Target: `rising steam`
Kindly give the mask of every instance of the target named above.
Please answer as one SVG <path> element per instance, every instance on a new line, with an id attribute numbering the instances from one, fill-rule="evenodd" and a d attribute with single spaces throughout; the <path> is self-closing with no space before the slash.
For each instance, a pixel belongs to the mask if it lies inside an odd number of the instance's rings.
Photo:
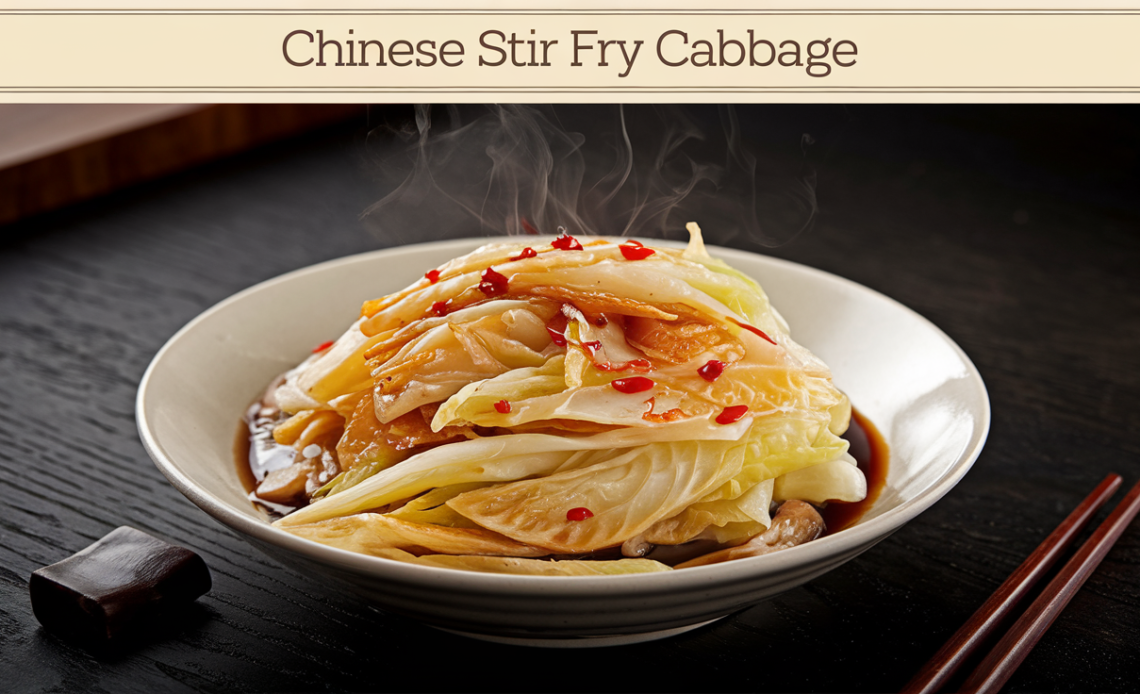
<path id="1" fill-rule="evenodd" d="M 675 106 L 579 106 L 539 107 L 516 105 L 471 108 L 415 106 L 414 116 L 375 128 L 368 137 L 381 184 L 390 192 L 363 213 L 369 222 L 388 235 L 410 242 L 462 236 L 540 233 L 553 235 L 561 227 L 574 234 L 681 238 L 686 221 L 699 221 L 711 242 L 766 246 L 784 244 L 809 225 L 817 209 L 812 171 L 792 171 L 760 156 L 746 143 L 737 114 L 731 107 L 686 110 Z"/>

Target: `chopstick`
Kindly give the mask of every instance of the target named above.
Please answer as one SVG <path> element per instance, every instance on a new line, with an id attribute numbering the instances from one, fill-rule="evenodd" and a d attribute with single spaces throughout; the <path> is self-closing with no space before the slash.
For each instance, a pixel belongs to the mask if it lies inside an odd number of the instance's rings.
<path id="1" fill-rule="evenodd" d="M 1109 474 L 1026 559 L 993 594 L 901 690 L 902 694 L 935 694 L 993 632 L 1041 578 L 1046 574 L 1073 542 L 1100 508 L 1115 492 L 1122 482 L 1120 475 Z"/>
<path id="2" fill-rule="evenodd" d="M 1066 564 L 965 682 L 961 692 L 997 693 L 1095 569 L 1140 510 L 1140 483 L 1137 483 Z"/>

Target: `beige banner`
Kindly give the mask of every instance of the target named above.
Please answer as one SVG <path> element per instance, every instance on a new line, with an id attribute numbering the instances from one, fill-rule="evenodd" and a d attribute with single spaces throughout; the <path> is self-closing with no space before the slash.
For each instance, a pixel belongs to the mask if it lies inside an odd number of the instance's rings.
<path id="1" fill-rule="evenodd" d="M 936 101 L 1137 101 L 1140 96 L 1140 61 L 1135 58 L 1135 42 L 1140 33 L 1140 11 L 740 11 L 362 11 L 108 11 L 62 12 L 0 10 L 0 100 L 31 102 L 341 101 L 680 102 Z"/>

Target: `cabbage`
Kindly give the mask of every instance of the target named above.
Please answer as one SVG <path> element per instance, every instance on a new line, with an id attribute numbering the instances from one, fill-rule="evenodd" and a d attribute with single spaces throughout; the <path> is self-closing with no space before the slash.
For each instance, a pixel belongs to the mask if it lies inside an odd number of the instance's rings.
<path id="1" fill-rule="evenodd" d="M 375 554 L 386 549 L 414 550 L 421 553 L 425 550 L 431 553 L 452 554 L 472 553 L 490 555 L 527 556 L 544 556 L 548 551 L 516 542 L 490 531 L 479 528 L 455 528 L 416 523 L 388 515 L 373 513 L 362 513 L 289 528 L 293 534 L 333 546 L 365 554 Z"/>
<path id="2" fill-rule="evenodd" d="M 771 524 L 768 508 L 772 500 L 773 480 L 769 480 L 751 486 L 736 496 L 728 498 L 704 498 L 690 505 L 677 515 L 657 522 L 640 535 L 643 541 L 657 545 L 679 545 L 709 533 L 720 543 L 729 543 L 756 534 Z"/>
<path id="3" fill-rule="evenodd" d="M 385 468 L 389 467 L 394 461 L 383 459 L 366 463 L 360 466 L 342 472 L 316 491 L 312 496 L 313 500 L 351 488 Z"/>
<path id="4" fill-rule="evenodd" d="M 436 568 L 458 569 L 488 573 L 546 576 L 592 576 L 615 575 L 672 571 L 671 567 L 656 561 L 645 559 L 624 559 L 604 561 L 564 560 L 548 560 L 493 556 L 432 555 L 419 556 L 397 549 L 375 551 L 374 556 Z"/>
<path id="5" fill-rule="evenodd" d="M 655 441 L 685 441 L 706 440 L 737 441 L 747 432 L 749 423 L 746 419 L 726 427 L 704 420 L 689 420 L 671 425 L 623 429 L 587 436 L 572 436 L 541 434 L 521 434 L 475 439 L 430 449 L 376 474 L 344 492 L 328 496 L 277 521 L 280 526 L 296 525 L 356 513 L 414 497 L 430 490 L 451 485 L 478 482 L 506 482 L 534 476 L 548 475 L 565 465 L 572 465 L 596 451 L 605 451 L 615 454 L 621 449 L 644 446 Z"/>
<path id="6" fill-rule="evenodd" d="M 285 387 L 277 389 L 276 398 L 279 405 L 288 411 L 326 406 L 336 397 L 344 394 L 357 392 L 372 386 L 371 378 L 364 362 L 363 354 L 378 340 L 366 337 L 359 329 L 362 321 L 357 321 L 328 349 L 308 359 L 288 374 Z"/>
<path id="7" fill-rule="evenodd" d="M 738 545 L 768 528 L 770 503 L 793 498 L 817 502 L 862 499 L 867 486 L 840 436 L 850 419 L 850 401 L 833 385 L 828 367 L 794 340 L 757 283 L 708 254 L 693 224 L 687 250 L 659 249 L 640 261 L 625 260 L 618 243 L 592 239 L 578 252 L 535 246 L 535 257 L 522 257 L 523 244 L 490 244 L 440 267 L 437 282 L 424 279 L 391 296 L 364 304 L 361 318 L 328 350 L 307 360 L 291 372 L 276 395 L 285 410 L 306 413 L 286 422 L 280 436 L 291 440 L 313 418 L 345 417 L 345 434 L 338 449 L 347 470 L 315 494 L 312 503 L 276 522 L 283 529 L 334 546 L 413 563 L 485 571 L 563 575 L 661 570 L 645 560 L 548 562 L 518 557 L 587 554 L 633 541 L 676 545 L 700 537 Z M 505 295 L 488 295 L 479 285 L 487 267 L 507 278 Z M 411 438 L 393 438 L 394 427 L 421 419 L 431 424 Z M 717 423 L 720 414 L 743 405 L 747 409 L 737 422 Z M 707 381 L 699 370 L 714 361 L 723 365 L 720 376 Z M 567 517 L 576 508 L 589 509 L 584 520 Z M 632 389 L 615 380 L 647 378 Z"/>
<path id="8" fill-rule="evenodd" d="M 376 416 L 382 422 L 388 422 L 419 407 L 446 399 L 467 385 L 525 368 L 542 366 L 554 353 L 544 327 L 547 319 L 526 308 L 510 307 L 501 314 L 456 316 L 454 320 L 444 321 L 406 344 L 393 356 L 383 361 L 378 358 L 369 360 L 375 385 Z M 533 347 L 523 339 L 536 342 L 535 336 L 539 331 L 542 342 Z"/>
<path id="9" fill-rule="evenodd" d="M 786 322 L 771 306 L 766 294 L 756 281 L 733 268 L 723 261 L 712 257 L 705 248 L 700 228 L 695 222 L 685 225 L 692 237 L 683 257 L 698 264 L 717 275 L 693 273 L 686 280 L 694 287 L 721 301 L 740 315 L 747 317 L 752 323 L 770 334 L 789 332 Z"/>
<path id="10" fill-rule="evenodd" d="M 444 426 L 470 423 L 485 426 L 512 426 L 528 421 L 551 418 L 544 407 L 540 413 L 537 404 L 544 398 L 561 393 L 566 390 L 564 371 L 565 356 L 557 355 L 540 367 L 527 367 L 515 369 L 495 377 L 468 384 L 443 404 L 437 412 L 432 423 L 433 430 L 441 430 Z M 503 400 L 513 403 L 510 412 L 498 412 L 493 405 Z"/>
<path id="11" fill-rule="evenodd" d="M 648 444 L 613 455 L 607 451 L 591 460 L 535 479 L 523 480 L 464 493 L 447 502 L 448 506 L 481 526 L 528 544 L 544 547 L 555 553 L 585 553 L 619 544 L 637 535 L 657 521 L 677 513 L 740 471 L 746 444 L 735 441 L 686 441 Z M 589 509 L 593 516 L 581 521 L 569 521 L 566 513 L 578 507 Z"/>
<path id="12" fill-rule="evenodd" d="M 748 434 L 743 463 L 738 473 L 676 515 L 662 520 L 645 531 L 641 538 L 653 544 L 681 544 L 709 531 L 718 542 L 729 543 L 747 538 L 766 528 L 770 522 L 768 508 L 771 501 L 798 498 L 820 502 L 829 499 L 864 498 L 866 481 L 847 453 L 847 442 L 831 432 L 826 417 L 818 416 L 813 422 L 811 418 L 772 417 L 755 419 Z M 804 474 L 802 483 L 815 482 L 830 495 L 822 498 L 778 494 L 779 484 L 794 474 Z M 844 471 L 855 474 L 823 476 L 834 461 L 844 465 Z"/>
<path id="13" fill-rule="evenodd" d="M 816 465 L 790 471 L 777 480 L 773 495 L 776 500 L 798 499 L 820 504 L 830 501 L 841 501 L 850 502 L 862 500 L 867 494 L 866 480 L 853 458 L 845 452 L 840 458 Z"/>
<path id="14" fill-rule="evenodd" d="M 414 499 L 387 514 L 391 517 L 416 523 L 455 527 L 478 528 L 476 524 L 456 512 L 446 505 L 446 502 L 462 493 L 487 486 L 492 483 L 475 482 L 451 485 L 437 488 Z"/>

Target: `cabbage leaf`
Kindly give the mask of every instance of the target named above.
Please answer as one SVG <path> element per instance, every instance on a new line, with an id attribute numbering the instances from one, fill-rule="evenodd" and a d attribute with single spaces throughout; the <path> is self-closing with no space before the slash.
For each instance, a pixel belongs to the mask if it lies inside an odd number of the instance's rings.
<path id="1" fill-rule="evenodd" d="M 771 502 L 794 498 L 820 503 L 863 498 L 867 485 L 840 437 L 850 418 L 850 401 L 833 385 L 828 367 L 795 340 L 757 282 L 709 255 L 694 223 L 687 250 L 661 248 L 637 262 L 626 259 L 616 241 L 584 240 L 582 251 L 564 252 L 545 244 L 524 255 L 522 243 L 490 244 L 438 267 L 438 278 L 420 280 L 402 291 L 363 305 L 361 318 L 326 351 L 308 358 L 289 374 L 275 396 L 286 413 L 337 411 L 347 422 L 339 451 L 347 469 L 313 496 L 313 503 L 276 522 L 290 532 L 339 547 L 421 565 L 537 575 L 590 575 L 669 569 L 646 560 L 550 561 L 533 558 L 553 554 L 586 554 L 634 540 L 675 545 L 700 537 L 735 545 L 767 529 Z M 490 267 L 508 280 L 504 296 L 486 294 L 479 284 Z M 431 427 L 393 438 L 389 429 L 420 415 Z M 302 414 L 280 431 L 289 440 L 313 414 Z M 614 381 L 635 376 L 653 382 L 632 392 Z M 744 405 L 740 420 L 720 425 L 718 415 Z M 701 368 L 719 362 L 720 376 L 707 379 Z M 568 510 L 588 508 L 588 519 L 570 520 Z"/>

